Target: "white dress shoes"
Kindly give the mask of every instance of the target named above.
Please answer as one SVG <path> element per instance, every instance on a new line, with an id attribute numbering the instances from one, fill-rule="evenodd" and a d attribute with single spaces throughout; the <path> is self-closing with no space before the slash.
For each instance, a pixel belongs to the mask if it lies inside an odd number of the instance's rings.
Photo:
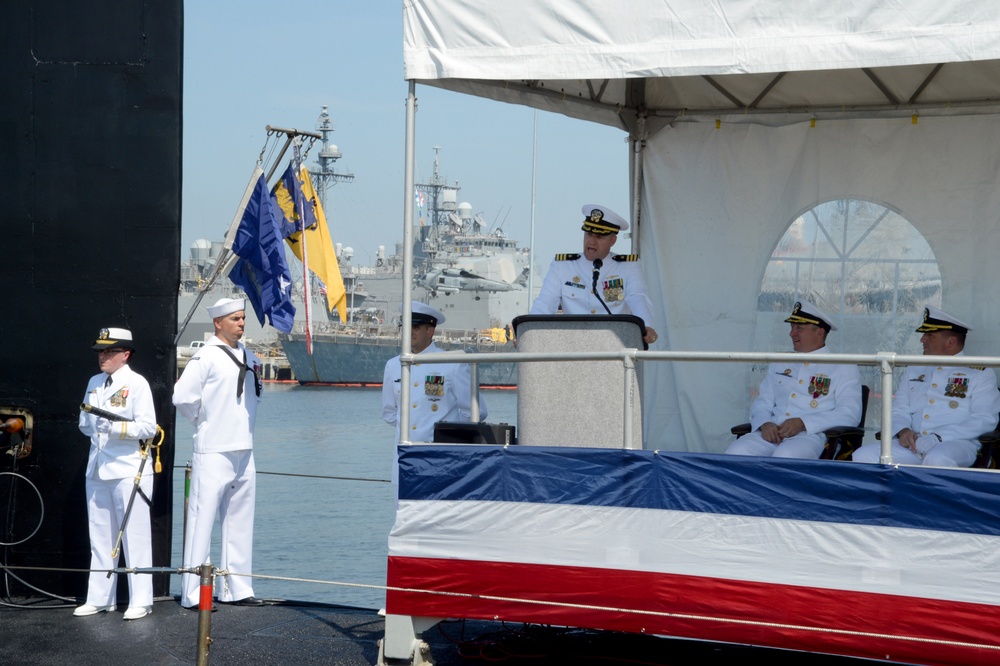
<path id="1" fill-rule="evenodd" d="M 152 606 L 144 606 L 142 607 L 129 607 L 125 612 L 123 616 L 123 620 L 135 620 L 143 618 L 152 613 Z"/>
<path id="2" fill-rule="evenodd" d="M 73 615 L 79 617 L 94 615 L 103 612 L 112 611 L 116 609 L 116 605 L 104 606 L 100 606 L 100 607 L 88 604 L 84 604 L 75 609 Z"/>

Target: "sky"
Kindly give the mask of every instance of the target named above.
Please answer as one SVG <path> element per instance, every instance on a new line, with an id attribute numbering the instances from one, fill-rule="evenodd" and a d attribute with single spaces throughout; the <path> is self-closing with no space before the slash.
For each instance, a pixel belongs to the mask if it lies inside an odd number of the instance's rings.
<path id="1" fill-rule="evenodd" d="M 402 75 L 402 1 L 289 0 L 278 4 L 256 0 L 201 0 L 185 3 L 182 252 L 185 260 L 195 239 L 221 240 L 231 221 L 266 138 L 266 125 L 314 130 L 323 105 L 327 105 L 335 130 L 332 139 L 343 155 L 334 170 L 355 175 L 352 182 L 339 182 L 328 190 L 326 210 L 334 240 L 354 249 L 355 265 L 370 264 L 380 244 L 390 253 L 402 239 L 405 109 L 408 86 Z M 628 217 L 628 148 L 625 131 L 518 106 L 417 85 L 416 155 L 417 183 L 431 176 L 435 146 L 440 146 L 440 174 L 461 187 L 458 197 L 491 224 L 502 223 L 507 236 L 527 247 L 530 237 L 533 131 L 537 115 L 535 187 L 535 264 L 543 271 L 554 253 L 582 251 L 581 206 L 599 203 Z M 629 240 L 622 238 L 614 250 L 628 252 Z M 319 149 L 317 143 L 306 163 L 311 166 Z"/>

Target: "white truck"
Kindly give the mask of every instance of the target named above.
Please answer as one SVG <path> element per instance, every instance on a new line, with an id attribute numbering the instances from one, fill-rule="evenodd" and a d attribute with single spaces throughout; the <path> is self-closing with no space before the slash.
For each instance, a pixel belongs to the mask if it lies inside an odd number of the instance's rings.
<path id="1" fill-rule="evenodd" d="M 186 347 L 179 347 L 177 351 L 179 357 L 189 358 L 199 351 L 206 343 L 203 341 L 193 341 Z"/>

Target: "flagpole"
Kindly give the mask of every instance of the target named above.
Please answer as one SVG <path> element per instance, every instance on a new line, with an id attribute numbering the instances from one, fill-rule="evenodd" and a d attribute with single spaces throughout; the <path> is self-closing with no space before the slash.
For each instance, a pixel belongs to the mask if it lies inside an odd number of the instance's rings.
<path id="1" fill-rule="evenodd" d="M 528 303 L 530 308 L 535 296 L 533 282 L 534 268 L 535 238 L 536 185 L 537 141 L 537 109 L 534 109 L 532 165 L 531 200 L 529 247 Z"/>
<path id="2" fill-rule="evenodd" d="M 410 444 L 410 409 L 406 408 L 410 402 L 411 359 L 403 363 L 403 357 L 410 357 L 412 352 L 411 341 L 412 321 L 413 237 L 415 174 L 416 80 L 409 80 L 406 104 L 404 172 L 404 198 L 403 263 L 401 315 L 401 375 L 400 396 L 403 407 L 398 411 L 399 444 Z"/>
<path id="3" fill-rule="evenodd" d="M 311 335 L 312 329 L 311 293 L 309 274 L 309 266 L 303 195 L 301 187 L 298 187 L 295 205 L 299 218 L 300 236 L 303 271 L 303 291 L 305 315 L 305 330 L 307 354 L 311 356 L 313 352 Z M 300 178 L 301 166 L 300 141 L 296 140 L 294 146 L 294 178 Z"/>

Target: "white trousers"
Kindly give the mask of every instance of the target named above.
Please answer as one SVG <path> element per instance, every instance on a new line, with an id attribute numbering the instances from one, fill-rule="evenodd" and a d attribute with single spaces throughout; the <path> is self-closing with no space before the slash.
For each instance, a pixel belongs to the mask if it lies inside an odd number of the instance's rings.
<path id="1" fill-rule="evenodd" d="M 217 568 L 237 574 L 252 574 L 252 555 L 255 502 L 255 466 L 251 449 L 232 452 L 193 453 L 191 484 L 185 539 L 184 568 L 197 567 L 209 561 L 212 532 L 217 514 L 221 524 L 221 556 Z M 252 579 L 244 575 L 217 576 L 217 596 L 220 601 L 231 602 L 253 596 Z M 182 606 L 192 606 L 199 603 L 200 576 L 185 573 L 182 577 Z"/>
<path id="2" fill-rule="evenodd" d="M 826 442 L 826 436 L 821 433 L 817 434 L 801 433 L 792 437 L 784 439 L 780 444 L 776 445 L 763 439 L 759 431 L 755 431 L 739 438 L 730 444 L 726 451 L 727 454 L 779 457 L 818 459 L 822 452 Z"/>
<path id="3" fill-rule="evenodd" d="M 134 478 L 104 480 L 87 477 L 85 486 L 87 498 L 92 570 L 107 570 L 117 567 L 117 561 L 112 559 L 111 554 L 123 522 L 128 501 L 134 486 Z M 152 567 L 151 535 L 149 506 L 143 498 L 137 494 L 122 540 L 122 549 L 127 567 Z M 87 603 L 99 607 L 116 605 L 118 575 L 107 576 L 105 572 L 95 571 L 89 575 Z M 129 607 L 153 606 L 153 593 L 152 574 L 128 574 L 129 594 Z M 152 496 L 153 475 L 144 475 L 139 485 L 148 498 Z"/>
<path id="4" fill-rule="evenodd" d="M 963 440 L 951 440 L 942 442 L 933 446 L 922 456 L 900 445 L 897 438 L 893 438 L 891 445 L 891 455 L 894 464 L 925 465 L 943 467 L 970 467 L 975 461 L 981 444 L 977 441 Z M 852 461 L 857 462 L 879 463 L 881 454 L 881 442 L 875 442 L 864 445 L 852 454 Z"/>

